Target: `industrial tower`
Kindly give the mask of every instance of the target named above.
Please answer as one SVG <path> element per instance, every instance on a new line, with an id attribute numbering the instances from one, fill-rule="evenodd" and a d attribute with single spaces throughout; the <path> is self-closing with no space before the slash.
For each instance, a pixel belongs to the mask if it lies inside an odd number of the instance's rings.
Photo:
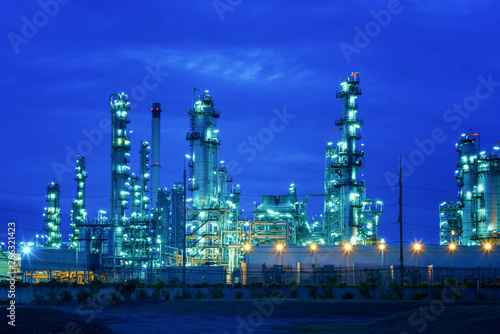
<path id="1" fill-rule="evenodd" d="M 70 240 L 69 249 L 77 248 L 78 244 L 79 237 L 79 233 L 86 219 L 87 214 L 85 210 L 85 188 L 87 175 L 86 170 L 86 158 L 79 155 L 77 159 L 75 173 L 75 179 L 77 183 L 77 194 L 75 198 L 72 203 L 71 222 L 70 227 L 72 231 L 72 234 L 70 234 Z"/>
<path id="2" fill-rule="evenodd" d="M 457 164 L 458 169 L 455 173 L 459 189 L 458 196 L 459 200 L 455 203 L 448 201 L 440 205 L 440 245 L 452 243 L 463 245 L 473 245 L 487 243 L 500 244 L 500 147 L 494 146 L 491 154 L 481 150 L 479 146 L 479 135 L 475 133 L 461 135 L 459 142 L 456 147 L 459 157 Z"/>
<path id="3" fill-rule="evenodd" d="M 46 221 L 46 225 L 45 229 L 47 233 L 47 238 L 46 245 L 50 247 L 55 247 L 60 248 L 62 240 L 60 230 L 61 219 L 60 218 L 60 187 L 58 183 L 50 182 L 47 187 L 47 193 L 46 198 L 47 206 L 44 213 L 44 220 Z"/>
<path id="4" fill-rule="evenodd" d="M 335 96 L 341 99 L 341 117 L 334 124 L 340 127 L 340 140 L 334 147 L 333 143 L 328 143 L 326 150 L 324 220 L 325 241 L 327 245 L 337 245 L 345 243 L 355 244 L 373 244 L 378 241 L 377 228 L 379 218 L 383 211 L 383 203 L 375 199 L 366 199 L 364 181 L 357 178 L 358 173 L 363 164 L 364 151 L 357 148 L 357 141 L 361 139 L 361 133 L 360 128 L 363 122 L 358 116 L 358 105 L 355 99 L 363 93 L 358 86 L 360 81 L 358 73 L 354 73 L 349 77 L 344 77 L 341 81 L 341 89 Z"/>
<path id="5" fill-rule="evenodd" d="M 123 247 L 123 230 L 126 225 L 126 220 L 125 211 L 128 207 L 130 185 L 128 181 L 130 175 L 128 163 L 130 160 L 130 156 L 129 152 L 131 148 L 130 139 L 127 132 L 127 124 L 131 122 L 128 117 L 129 105 L 128 95 L 124 93 L 110 95 L 110 101 L 112 120 L 111 165 L 111 213 L 110 217 L 114 227 L 114 234 L 115 250 L 116 254 L 121 254 Z"/>

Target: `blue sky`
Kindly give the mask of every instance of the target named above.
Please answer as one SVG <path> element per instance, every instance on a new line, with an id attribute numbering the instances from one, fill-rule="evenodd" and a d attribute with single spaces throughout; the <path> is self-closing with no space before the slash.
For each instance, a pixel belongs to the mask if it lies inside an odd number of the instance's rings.
<path id="1" fill-rule="evenodd" d="M 420 240 L 426 243 L 438 244 L 438 204 L 445 199 L 456 199 L 456 183 L 453 177 L 457 157 L 454 146 L 462 132 L 472 129 L 481 135 L 481 147 L 490 150 L 499 140 L 495 111 L 500 102 L 500 36 L 497 15 L 500 5 L 494 1 L 328 1 L 201 0 L 179 1 L 123 1 L 119 4 L 99 1 L 40 0 L 2 4 L 1 19 L 0 81 L 2 92 L 0 214 L 0 238 L 5 238 L 8 220 L 16 220 L 18 241 L 27 240 L 42 232 L 45 186 L 55 177 L 62 189 L 63 240 L 69 232 L 69 213 L 76 188 L 72 173 L 54 170 L 54 166 L 72 168 L 70 151 L 87 150 L 87 206 L 90 217 L 109 207 L 110 179 L 110 139 L 103 122 L 110 117 L 108 99 L 111 94 L 124 91 L 131 94 L 132 167 L 137 173 L 140 140 L 150 140 L 151 102 L 162 102 L 162 187 L 182 179 L 183 155 L 189 151 L 187 109 L 191 107 L 194 87 L 210 90 L 221 116 L 219 123 L 221 144 L 220 158 L 239 165 L 234 181 L 242 186 L 242 206 L 248 214 L 261 195 L 286 193 L 291 182 L 296 181 L 300 196 L 323 193 L 324 155 L 326 142 L 335 141 L 334 122 L 340 115 L 340 100 L 334 98 L 342 76 L 359 70 L 363 94 L 358 100 L 366 155 L 364 173 L 368 196 L 380 198 L 387 206 L 379 228 L 380 235 L 390 242 L 397 241 L 398 192 L 391 188 L 391 176 L 397 173 L 399 154 L 406 160 L 404 198 L 405 242 Z M 283 114 L 284 110 L 290 115 L 289 122 L 252 159 L 240 149 L 270 124 L 277 112 Z M 322 212 L 322 197 L 310 197 L 310 215 Z M 94 133 L 94 142 L 85 147 L 86 133 Z"/>

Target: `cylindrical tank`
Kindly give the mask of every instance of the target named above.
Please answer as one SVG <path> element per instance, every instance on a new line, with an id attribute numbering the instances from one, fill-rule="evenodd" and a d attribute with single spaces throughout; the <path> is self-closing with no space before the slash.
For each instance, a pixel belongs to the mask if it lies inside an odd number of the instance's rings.
<path id="1" fill-rule="evenodd" d="M 482 178 L 484 190 L 484 197 L 485 211 L 486 223 L 485 229 L 493 231 L 498 231 L 499 226 L 498 221 L 500 217 L 500 194 L 498 193 L 500 185 L 500 176 L 499 172 L 494 170 L 491 168 L 489 172 L 485 172 Z"/>
<path id="2" fill-rule="evenodd" d="M 266 206 L 273 205 L 273 206 L 276 205 L 276 196 L 272 195 L 263 195 L 261 198 L 262 202 L 261 204 Z"/>
<path id="3" fill-rule="evenodd" d="M 104 235 L 106 240 L 104 244 L 104 254 L 109 255 L 113 255 L 114 253 L 115 248 L 114 241 L 114 233 L 113 229 L 106 229 Z"/>
<path id="4" fill-rule="evenodd" d="M 79 239 L 79 251 L 89 253 L 91 250 L 91 243 L 90 230 L 85 228 L 80 230 Z"/>

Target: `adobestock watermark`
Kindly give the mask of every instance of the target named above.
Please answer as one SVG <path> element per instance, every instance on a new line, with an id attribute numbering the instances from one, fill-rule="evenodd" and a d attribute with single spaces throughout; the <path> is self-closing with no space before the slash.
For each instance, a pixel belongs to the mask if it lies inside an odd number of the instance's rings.
<path id="1" fill-rule="evenodd" d="M 252 302 L 256 309 L 255 311 L 250 312 L 246 318 L 239 316 L 237 318 L 238 325 L 236 331 L 237 334 L 247 334 L 254 333 L 255 329 L 263 325 L 265 319 L 270 317 L 274 314 L 276 306 L 280 305 L 286 301 L 285 296 L 279 290 L 275 290 L 271 293 L 276 297 L 272 297 L 268 300 L 256 301 Z M 229 334 L 227 331 L 225 334 Z"/>
<path id="2" fill-rule="evenodd" d="M 30 40 L 36 37 L 41 29 L 45 27 L 50 21 L 53 18 L 59 13 L 61 5 L 66 5 L 72 0 L 41 0 L 37 2 L 40 9 L 33 14 L 31 18 L 24 16 L 21 19 L 22 25 L 20 29 L 20 34 L 13 32 L 8 32 L 7 37 L 16 55 L 19 51 L 19 47 L 23 44 L 28 44 Z"/>
<path id="3" fill-rule="evenodd" d="M 342 41 L 339 46 L 347 62 L 351 64 L 351 56 L 354 54 L 359 54 L 364 48 L 368 47 L 373 39 L 380 35 L 382 28 L 386 28 L 391 23 L 393 14 L 394 15 L 400 14 L 404 8 L 402 5 L 400 0 L 389 0 L 385 9 L 380 10 L 377 12 L 374 10 L 370 10 L 370 15 L 374 18 L 365 24 L 363 29 L 357 26 L 354 27 L 355 34 L 353 40 L 353 45 Z"/>
<path id="4" fill-rule="evenodd" d="M 243 156 L 245 161 L 252 162 L 257 157 L 259 152 L 263 151 L 270 143 L 274 141 L 275 135 L 283 131 L 297 115 L 289 113 L 285 105 L 281 111 L 276 108 L 272 110 L 273 115 L 270 119 L 267 126 L 260 129 L 257 134 L 249 135 L 246 140 L 242 141 L 237 148 L 238 153 Z M 232 160 L 227 163 L 228 173 L 233 176 L 240 174 L 243 170 L 243 168 L 237 160 Z"/>
<path id="5" fill-rule="evenodd" d="M 481 101 L 486 101 L 496 91 L 496 87 L 500 86 L 500 81 L 494 81 L 491 73 L 486 78 L 481 75 L 477 77 L 478 83 L 475 88 L 473 94 L 469 95 L 463 99 L 462 103 L 454 103 L 453 106 L 445 111 L 442 116 L 443 121 L 450 126 L 452 130 L 457 130 L 471 114 L 479 109 Z M 427 159 L 435 153 L 438 145 L 444 143 L 449 137 L 443 128 L 439 127 L 433 129 L 428 137 L 421 140 L 415 138 L 414 143 L 417 147 L 411 151 L 409 155 L 401 158 L 402 178 L 403 182 L 415 172 L 416 168 L 423 165 Z M 384 175 L 386 182 L 393 192 L 397 190 L 397 186 L 399 181 L 399 175 L 390 171 L 386 171 Z"/>
<path id="6" fill-rule="evenodd" d="M 408 320 L 410 325 L 415 328 L 415 333 L 422 333 L 428 328 L 429 324 L 437 320 L 438 316 L 444 312 L 447 306 L 457 300 L 459 295 L 458 290 L 454 288 L 450 288 L 446 287 L 441 292 L 438 299 L 432 300 L 427 307 L 421 307 L 416 311 L 411 314 Z M 398 334 L 408 334 L 413 333 L 406 331 L 402 331 Z"/>
<path id="7" fill-rule="evenodd" d="M 214 0 L 212 4 L 221 22 L 223 22 L 225 18 L 224 17 L 225 13 L 234 11 L 235 8 L 243 3 L 244 0 Z"/>
<path id="8" fill-rule="evenodd" d="M 52 169 L 55 174 L 57 182 L 62 182 L 65 173 L 73 173 L 76 165 L 76 161 L 79 155 L 86 157 L 90 156 L 95 148 L 101 145 L 104 140 L 104 136 L 111 133 L 111 119 L 107 117 L 101 119 L 96 127 L 90 130 L 84 129 L 81 132 L 85 139 L 80 140 L 74 147 L 67 145 L 65 146 L 66 154 L 64 162 L 54 161 L 51 164 Z M 145 69 L 147 73 L 143 78 L 141 84 L 133 87 L 130 91 L 130 106 L 132 109 L 138 106 L 138 103 L 144 101 L 147 97 L 149 92 L 155 89 L 169 76 L 169 72 L 162 72 L 158 63 L 155 67 L 147 66 Z"/>

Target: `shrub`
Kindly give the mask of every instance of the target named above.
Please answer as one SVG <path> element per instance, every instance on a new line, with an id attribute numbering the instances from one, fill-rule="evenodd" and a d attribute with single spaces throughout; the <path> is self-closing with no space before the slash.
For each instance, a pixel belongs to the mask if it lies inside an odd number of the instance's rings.
<path id="1" fill-rule="evenodd" d="M 170 300 L 170 294 L 168 290 L 166 289 L 165 289 L 161 291 L 162 295 L 165 300 Z"/>
<path id="2" fill-rule="evenodd" d="M 477 287 L 477 283 L 476 283 L 472 281 L 468 281 L 467 284 L 467 288 L 475 288 Z"/>
<path id="3" fill-rule="evenodd" d="M 100 279 L 95 279 L 91 281 L 90 280 L 89 286 L 89 290 L 93 293 L 95 293 L 101 289 L 103 285 L 102 281 L 98 280 Z"/>
<path id="4" fill-rule="evenodd" d="M 272 283 L 268 284 L 268 288 L 269 287 L 273 289 L 277 289 L 281 288 L 281 284 L 277 282 L 270 282 Z"/>
<path id="5" fill-rule="evenodd" d="M 140 285 L 141 284 L 139 280 L 137 279 L 133 279 L 125 282 L 120 282 L 116 285 L 115 285 L 114 289 L 118 292 L 127 300 L 131 299 L 132 296 L 135 291 Z"/>
<path id="6" fill-rule="evenodd" d="M 82 303 L 93 298 L 93 294 L 88 291 L 84 289 L 79 289 L 77 293 L 76 299 L 77 297 L 78 302 Z"/>
<path id="7" fill-rule="evenodd" d="M 197 291 L 195 295 L 195 298 L 198 299 L 206 299 L 207 297 L 205 293 L 201 291 Z"/>
<path id="8" fill-rule="evenodd" d="M 299 294 L 299 291 L 297 290 L 291 290 L 291 296 L 289 297 L 293 298 L 297 298 Z"/>
<path id="9" fill-rule="evenodd" d="M 35 302 L 38 305 L 42 305 L 44 300 L 45 300 L 45 299 L 44 295 L 40 294 L 35 292 L 34 294 Z"/>
<path id="10" fill-rule="evenodd" d="M 136 300 L 148 300 L 149 298 L 149 296 L 146 290 L 142 288 L 140 289 L 138 289 L 135 294 L 136 298 Z"/>
<path id="11" fill-rule="evenodd" d="M 427 292 L 421 292 L 413 291 L 409 298 L 411 300 L 421 300 L 426 298 L 427 297 L 429 293 Z"/>
<path id="12" fill-rule="evenodd" d="M 62 301 L 71 301 L 73 298 L 71 291 L 70 291 L 66 289 L 65 290 L 61 290 L 59 293 L 59 296 Z"/>
<path id="13" fill-rule="evenodd" d="M 235 292 L 235 298 L 240 299 L 241 299 L 245 296 L 244 295 L 243 291 L 239 290 Z"/>
<path id="14" fill-rule="evenodd" d="M 57 292 L 54 290 L 50 290 L 47 294 L 48 300 L 51 300 L 56 301 L 57 299 Z"/>
<path id="15" fill-rule="evenodd" d="M 423 282 L 416 284 L 416 288 L 429 288 L 430 286 L 428 282 Z"/>
<path id="16" fill-rule="evenodd" d="M 344 299 L 353 299 L 355 296 L 355 294 L 351 293 L 348 291 L 346 291 L 342 296 L 341 298 Z"/>
<path id="17" fill-rule="evenodd" d="M 161 290 L 159 289 L 154 289 L 152 293 L 151 294 L 151 299 L 154 300 L 160 300 L 161 298 Z"/>
<path id="18" fill-rule="evenodd" d="M 172 287 L 176 287 L 181 283 L 179 279 L 176 277 L 172 277 L 169 282 L 169 286 Z"/>
<path id="19" fill-rule="evenodd" d="M 201 283 L 201 285 L 202 288 L 206 288 L 210 287 L 210 284 L 208 282 L 205 282 Z"/>
<path id="20" fill-rule="evenodd" d="M 372 299 L 371 290 L 370 292 L 370 287 L 369 283 L 365 281 L 360 283 L 360 288 L 359 286 L 358 291 L 364 298 L 365 299 Z"/>
<path id="21" fill-rule="evenodd" d="M 115 306 L 119 306 L 121 304 L 121 300 L 118 294 L 114 292 L 111 292 L 110 297 L 111 299 L 110 304 Z"/>
<path id="22" fill-rule="evenodd" d="M 182 295 L 184 300 L 185 299 L 193 299 L 193 292 L 191 290 L 185 289 L 184 288 Z"/>
<path id="23" fill-rule="evenodd" d="M 222 286 L 217 284 L 211 284 L 213 285 L 209 287 L 209 291 L 211 298 L 223 298 L 224 296 L 224 292 Z"/>
<path id="24" fill-rule="evenodd" d="M 250 288 L 261 288 L 263 287 L 263 283 L 261 282 L 251 282 L 249 285 Z"/>
<path id="25" fill-rule="evenodd" d="M 308 289 L 308 293 L 310 297 L 315 299 L 321 296 L 320 295 L 318 292 L 318 286 L 314 285 L 311 285 Z"/>
<path id="26" fill-rule="evenodd" d="M 334 289 L 334 285 L 326 284 L 321 286 L 321 290 L 323 294 L 322 298 L 329 299 L 333 299 L 336 297 L 336 293 Z"/>
<path id="27" fill-rule="evenodd" d="M 337 283 L 337 288 L 346 288 L 347 286 L 346 282 L 342 282 L 338 284 Z"/>
<path id="28" fill-rule="evenodd" d="M 254 287 L 250 288 L 250 297 L 253 298 L 261 298 L 263 297 L 263 293 L 262 289 L 261 289 L 257 287 Z"/>
<path id="29" fill-rule="evenodd" d="M 162 289 L 165 287 L 165 283 L 161 280 L 158 280 L 154 285 L 155 289 L 161 290 Z"/>
<path id="30" fill-rule="evenodd" d="M 174 300 L 179 300 L 183 299 L 182 295 L 178 292 L 176 292 L 176 294 L 174 296 Z"/>
<path id="31" fill-rule="evenodd" d="M 233 287 L 236 288 L 242 288 L 243 284 L 242 286 L 242 283 L 238 282 L 240 283 L 237 283 L 233 284 Z"/>
<path id="32" fill-rule="evenodd" d="M 444 284 L 440 282 L 434 284 L 433 283 L 432 288 L 442 289 L 444 288 Z"/>
<path id="33" fill-rule="evenodd" d="M 389 285 L 391 292 L 394 296 L 396 298 L 400 300 L 403 300 L 404 298 L 404 293 L 401 287 L 397 282 L 393 281 L 392 281 Z"/>

